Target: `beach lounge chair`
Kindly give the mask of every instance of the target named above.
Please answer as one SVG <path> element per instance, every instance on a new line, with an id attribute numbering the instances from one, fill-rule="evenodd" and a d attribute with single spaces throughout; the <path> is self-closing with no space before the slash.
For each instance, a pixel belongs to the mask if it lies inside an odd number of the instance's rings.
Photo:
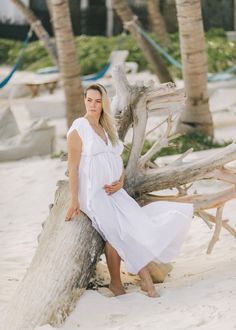
<path id="1" fill-rule="evenodd" d="M 43 76 L 41 75 L 35 74 L 35 76 L 27 79 L 24 79 L 22 83 L 30 89 L 32 98 L 33 97 L 36 97 L 39 93 L 40 89 L 44 88 L 45 89 L 51 94 L 53 94 L 60 80 L 60 74 L 48 75 Z"/>
<path id="2" fill-rule="evenodd" d="M 40 88 L 43 87 L 47 90 L 48 90 L 50 94 L 54 94 L 53 93 L 58 84 L 59 78 L 47 79 L 48 80 L 43 79 L 40 77 L 37 78 L 26 83 L 24 84 L 31 89 L 31 96 L 34 97 L 38 95 L 39 91 Z"/>

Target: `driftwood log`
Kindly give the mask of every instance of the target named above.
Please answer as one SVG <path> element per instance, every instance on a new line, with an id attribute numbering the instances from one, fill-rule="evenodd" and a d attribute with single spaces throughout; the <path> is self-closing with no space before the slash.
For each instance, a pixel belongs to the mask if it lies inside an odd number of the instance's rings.
<path id="1" fill-rule="evenodd" d="M 236 170 L 226 165 L 236 159 L 236 143 L 233 143 L 209 156 L 201 159 L 187 162 L 183 160 L 193 151 L 191 149 L 167 166 L 159 167 L 151 159 L 158 151 L 167 146 L 172 139 L 176 137 L 174 133 L 173 118 L 173 114 L 177 112 L 177 105 L 184 101 L 184 91 L 176 88 L 175 84 L 171 83 L 163 84 L 157 86 L 151 81 L 145 84 L 141 82 L 137 85 L 130 85 L 125 75 L 122 67 L 117 66 L 114 72 L 114 80 L 117 93 L 113 100 L 112 105 L 113 113 L 117 121 L 117 127 L 120 138 L 124 140 L 129 128 L 133 128 L 132 146 L 129 151 L 129 157 L 126 169 L 125 188 L 129 194 L 135 198 L 141 205 L 145 205 L 151 202 L 163 199 L 166 200 L 194 203 L 195 214 L 202 218 L 210 228 L 210 222 L 215 223 L 215 229 L 212 238 L 209 243 L 207 253 L 211 253 L 214 246 L 219 237 L 222 226 L 236 238 L 236 231 L 228 224 L 228 220 L 222 219 L 223 209 L 226 202 L 236 197 Z M 156 141 L 148 151 L 142 156 L 141 153 L 144 142 L 149 132 L 146 131 L 148 116 L 153 113 L 158 114 L 166 113 L 166 130 L 162 137 Z M 232 184 L 232 187 L 221 192 L 202 195 L 188 195 L 188 188 L 192 185 L 186 186 L 192 182 L 205 179 L 220 180 Z M 159 196 L 152 194 L 152 192 L 176 187 L 180 193 L 174 196 Z M 206 210 L 216 208 L 216 215 L 212 216 Z"/>
<path id="2" fill-rule="evenodd" d="M 140 82 L 130 86 L 127 80 L 122 67 L 117 67 L 114 73 L 114 80 L 116 88 L 116 95 L 113 99 L 112 104 L 113 113 L 117 121 L 117 126 L 120 139 L 124 140 L 129 129 L 133 127 L 133 137 L 126 169 L 125 189 L 142 205 L 159 200 L 169 200 L 193 203 L 196 215 L 202 218 L 210 228 L 215 224 L 215 229 L 206 252 L 210 253 L 219 237 L 221 228 L 225 229 L 236 238 L 236 231 L 229 225 L 228 220 L 222 218 L 223 207 L 228 200 L 236 197 L 236 177 L 234 168 L 226 167 L 228 163 L 236 159 L 236 144 L 234 143 L 224 148 L 212 155 L 198 160 L 186 162 L 184 158 L 192 151 L 190 150 L 167 166 L 158 167 L 156 163 L 151 161 L 152 156 L 163 147 L 168 145 L 169 141 L 176 136 L 173 131 L 173 114 L 184 100 L 184 90 L 178 90 L 173 83 L 157 85 L 152 82 L 146 83 Z M 69 202 L 69 193 L 68 182 L 61 181 L 56 194 L 55 201 L 40 237 L 38 248 L 24 278 L 21 282 L 10 306 L 5 320 L 2 324 L 2 329 L 13 330 L 30 330 L 37 326 L 47 323 L 56 326 L 61 325 L 73 309 L 78 298 L 86 287 L 91 277 L 98 259 L 103 250 L 104 243 L 101 238 L 92 227 L 90 221 L 84 214 L 70 222 L 65 222 L 64 218 Z M 167 115 L 165 120 L 166 130 L 162 137 L 143 155 L 141 155 L 142 146 L 149 132 L 145 132 L 148 116 L 152 114 L 166 113 Z M 188 187 L 192 182 L 204 179 L 220 180 L 233 184 L 230 188 L 220 192 L 208 195 L 188 194 Z M 152 192 L 173 187 L 177 187 L 179 194 L 172 196 L 157 196 Z M 216 208 L 216 215 L 209 214 L 207 210 L 211 208 Z"/>
<path id="3" fill-rule="evenodd" d="M 102 239 L 92 227 L 88 218 L 82 212 L 79 218 L 76 218 L 69 222 L 65 222 L 64 218 L 70 202 L 69 186 L 67 181 L 59 181 L 54 203 L 39 239 L 39 244 L 32 261 L 23 279 L 20 283 L 9 307 L 6 318 L 1 325 L 1 329 L 6 330 L 33 330 L 36 326 L 48 323 L 54 326 L 61 325 L 74 308 L 79 297 L 87 286 L 96 266 L 97 259 L 102 252 L 104 244 Z"/>

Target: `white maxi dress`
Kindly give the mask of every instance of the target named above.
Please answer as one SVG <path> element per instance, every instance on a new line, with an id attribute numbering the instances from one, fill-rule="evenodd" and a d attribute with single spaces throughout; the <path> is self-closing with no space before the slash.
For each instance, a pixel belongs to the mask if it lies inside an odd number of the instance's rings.
<path id="1" fill-rule="evenodd" d="M 94 130 L 86 118 L 82 117 L 75 120 L 69 130 L 67 136 L 75 129 L 82 140 L 82 149 L 78 174 L 78 196 L 80 204 L 80 208 L 91 220 L 94 227 L 98 231 L 105 241 L 107 241 L 115 248 L 125 264 L 127 271 L 136 274 L 151 261 L 167 263 L 177 256 L 191 223 L 193 214 L 193 204 L 170 202 L 154 202 L 145 206 L 141 207 L 138 204 L 123 188 L 108 196 L 103 187 L 106 184 L 110 184 L 115 181 L 119 180 L 123 170 L 123 162 L 121 156 L 123 149 L 123 145 L 121 141 L 114 147 L 109 139 L 107 132 L 105 132 L 108 142 L 108 146 L 103 140 Z"/>

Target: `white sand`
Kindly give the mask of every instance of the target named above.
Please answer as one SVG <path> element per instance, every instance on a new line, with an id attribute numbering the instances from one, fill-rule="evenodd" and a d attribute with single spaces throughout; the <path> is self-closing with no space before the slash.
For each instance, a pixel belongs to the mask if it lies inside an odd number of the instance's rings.
<path id="1" fill-rule="evenodd" d="M 130 286 L 127 294 L 120 297 L 108 297 L 96 291 L 86 291 L 79 301 L 74 311 L 61 330 L 92 330 L 96 329 L 111 330 L 151 330 L 155 329 L 166 330 L 204 329 L 227 330 L 236 329 L 235 307 L 236 303 L 236 266 L 235 239 L 227 232 L 222 229 L 221 238 L 216 245 L 211 255 L 206 255 L 206 248 L 213 232 L 200 219 L 195 219 L 181 253 L 174 263 L 174 268 L 170 276 L 166 279 L 165 283 L 156 285 L 161 294 L 161 298 L 153 299 L 149 298 L 139 292 L 137 286 Z M 65 178 L 66 163 L 59 160 L 45 157 L 0 164 L 1 187 L 0 193 L 0 314 L 3 316 L 8 304 L 27 268 L 37 247 L 37 237 L 41 230 L 41 224 L 46 218 L 48 214 L 48 205 L 53 202 L 57 180 Z M 232 126 L 217 126 L 216 133 L 216 138 L 236 138 L 235 121 L 234 114 L 227 112 L 220 112 L 217 108 L 217 122 L 231 124 Z M 16 100 L 13 108 L 22 128 L 27 126 L 29 119 L 21 102 Z M 232 226 L 236 227 L 236 199 L 226 204 L 224 216 L 229 219 Z M 195 185 L 193 189 L 197 188 L 202 191 L 209 192 L 222 189 L 222 185 L 205 181 Z M 65 131 L 65 120 L 53 120 L 57 127 L 57 135 L 60 135 L 58 150 L 66 145 L 62 138 Z M 48 325 L 36 329 L 43 330 L 54 329 Z"/>

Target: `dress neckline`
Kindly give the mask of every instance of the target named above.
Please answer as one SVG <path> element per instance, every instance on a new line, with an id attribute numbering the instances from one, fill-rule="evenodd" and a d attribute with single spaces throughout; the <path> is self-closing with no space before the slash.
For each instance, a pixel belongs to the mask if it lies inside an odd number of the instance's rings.
<path id="1" fill-rule="evenodd" d="M 109 144 L 109 140 L 108 135 L 104 128 L 101 126 L 103 130 L 107 140 L 107 142 L 95 131 L 87 118 L 83 117 L 82 117 L 88 124 L 93 132 L 94 132 L 94 134 L 100 138 L 107 147 Z"/>

